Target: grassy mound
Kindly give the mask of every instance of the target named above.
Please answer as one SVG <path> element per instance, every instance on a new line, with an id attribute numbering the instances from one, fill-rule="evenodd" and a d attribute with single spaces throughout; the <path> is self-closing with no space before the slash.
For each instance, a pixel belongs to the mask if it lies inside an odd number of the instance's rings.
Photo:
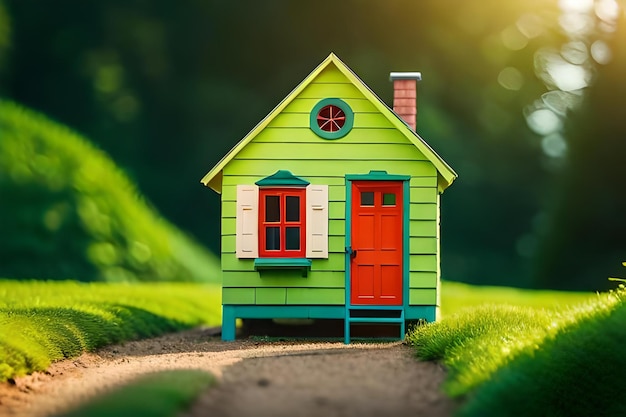
<path id="1" fill-rule="evenodd" d="M 15 278 L 58 279 L 72 279 L 92 281 L 124 281 L 217 280 L 219 265 L 214 256 L 197 245 L 160 217 L 141 197 L 136 188 L 106 154 L 69 129 L 38 114 L 10 102 L 0 100 L 0 233 L 0 276 Z"/>
<path id="2" fill-rule="evenodd" d="M 444 388 L 450 396 L 464 396 L 468 403 L 459 411 L 462 416 L 525 416 L 544 415 L 559 416 L 622 415 L 626 410 L 618 401 L 626 365 L 621 349 L 626 341 L 626 337 L 622 331 L 626 318 L 626 306 L 623 290 L 597 295 L 592 299 L 574 306 L 546 309 L 533 305 L 504 305 L 506 299 L 500 298 L 500 304 L 474 306 L 446 317 L 441 321 L 415 329 L 408 338 L 417 348 L 418 357 L 428 360 L 441 360 L 450 371 Z M 566 294 L 564 299 L 575 299 L 576 295 Z M 555 299 L 560 297 L 558 292 L 552 292 Z M 512 297 L 518 301 L 525 297 Z"/>
<path id="3" fill-rule="evenodd" d="M 545 339 L 537 349 L 525 349 L 507 366 L 502 368 L 487 382 L 478 389 L 460 415 L 465 416 L 556 416 L 570 417 L 603 416 L 626 416 L 626 403 L 622 400 L 626 370 L 626 356 L 623 351 L 626 341 L 624 326 L 626 322 L 626 303 L 622 302 L 614 308 L 601 308 L 577 321 L 553 336 Z"/>
<path id="4" fill-rule="evenodd" d="M 119 284 L 40 281 L 14 281 L 0 281 L 0 381 L 17 376 L 44 370 L 54 361 L 79 355 L 85 351 L 91 351 L 99 347 L 128 340 L 154 336 L 203 324 L 216 325 L 220 323 L 221 310 L 220 287 L 214 284 L 164 283 Z"/>

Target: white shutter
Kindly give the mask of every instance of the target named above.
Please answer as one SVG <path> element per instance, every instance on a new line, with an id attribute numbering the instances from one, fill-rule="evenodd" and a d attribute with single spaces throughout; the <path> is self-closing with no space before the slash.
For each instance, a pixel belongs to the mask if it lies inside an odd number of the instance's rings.
<path id="1" fill-rule="evenodd" d="M 306 190 L 306 258 L 328 258 L 328 186 L 326 185 L 309 185 Z"/>
<path id="2" fill-rule="evenodd" d="M 237 258 L 258 258 L 258 218 L 259 214 L 258 199 L 258 186 L 254 185 L 237 185 L 237 200 L 236 204 L 237 208 L 236 219 L 236 254 Z"/>

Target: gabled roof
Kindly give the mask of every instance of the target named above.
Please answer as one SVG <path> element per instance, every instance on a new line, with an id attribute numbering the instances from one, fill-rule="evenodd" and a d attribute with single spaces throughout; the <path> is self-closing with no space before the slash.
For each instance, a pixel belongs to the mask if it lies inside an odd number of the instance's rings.
<path id="1" fill-rule="evenodd" d="M 221 192 L 221 185 L 222 169 L 279 114 L 326 68 L 332 64 L 378 109 L 396 128 L 406 136 L 409 141 L 415 145 L 436 168 L 439 174 L 439 181 L 441 190 L 446 189 L 458 176 L 451 167 L 414 131 L 369 88 L 356 74 L 333 53 L 332 53 L 316 68 L 234 147 L 202 178 L 201 182 L 217 192 Z"/>

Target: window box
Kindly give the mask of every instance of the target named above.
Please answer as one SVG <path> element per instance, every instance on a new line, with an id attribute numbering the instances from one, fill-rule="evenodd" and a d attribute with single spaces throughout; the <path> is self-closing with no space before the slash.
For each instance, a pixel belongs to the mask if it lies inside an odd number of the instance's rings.
<path id="1" fill-rule="evenodd" d="M 254 266 L 256 270 L 271 269 L 298 269 L 302 270 L 302 276 L 306 277 L 312 263 L 311 259 L 303 258 L 256 258 L 254 262 Z"/>

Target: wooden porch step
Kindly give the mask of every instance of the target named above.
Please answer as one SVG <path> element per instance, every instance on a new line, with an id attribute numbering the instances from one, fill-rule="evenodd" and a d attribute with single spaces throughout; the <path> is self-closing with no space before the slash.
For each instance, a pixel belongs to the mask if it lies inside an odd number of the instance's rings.
<path id="1" fill-rule="evenodd" d="M 405 326 L 404 308 L 401 306 L 378 306 L 374 307 L 370 306 L 353 306 L 348 308 L 348 313 L 345 320 L 344 342 L 349 345 L 350 341 L 350 325 L 359 323 L 364 324 L 400 324 L 400 340 L 404 340 Z"/>

